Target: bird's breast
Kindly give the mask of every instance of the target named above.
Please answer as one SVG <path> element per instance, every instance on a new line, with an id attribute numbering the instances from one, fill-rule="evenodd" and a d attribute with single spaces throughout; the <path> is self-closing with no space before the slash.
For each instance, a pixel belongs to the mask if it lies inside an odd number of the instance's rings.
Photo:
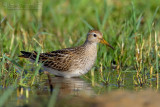
<path id="1" fill-rule="evenodd" d="M 85 51 L 80 53 L 84 53 L 78 56 L 80 57 L 75 58 L 73 63 L 73 67 L 77 67 L 77 69 L 80 69 L 84 71 L 84 72 L 88 72 L 93 66 L 97 56 L 97 48 L 96 44 L 94 45 L 87 46 L 85 50 L 83 50 Z"/>
<path id="2" fill-rule="evenodd" d="M 97 55 L 98 54 L 96 54 L 91 55 L 90 53 L 90 56 L 86 57 L 86 59 L 84 63 L 85 63 L 84 66 L 84 70 L 85 70 L 89 71 L 93 66 L 95 62 Z"/>
<path id="3" fill-rule="evenodd" d="M 91 47 L 89 52 L 89 49 L 87 53 L 88 53 L 87 56 L 88 54 L 88 58 L 86 59 L 88 59 L 86 67 L 88 64 L 89 67 L 87 68 L 91 69 L 91 68 L 94 64 L 95 61 L 97 57 L 97 46 L 93 47 Z"/>

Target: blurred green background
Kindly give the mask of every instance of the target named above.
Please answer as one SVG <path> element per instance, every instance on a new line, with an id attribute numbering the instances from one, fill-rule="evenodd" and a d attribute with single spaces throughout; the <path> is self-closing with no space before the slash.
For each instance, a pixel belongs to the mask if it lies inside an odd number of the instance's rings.
<path id="1" fill-rule="evenodd" d="M 47 52 L 59 49 L 81 45 L 85 41 L 87 32 L 92 29 L 96 29 L 102 32 L 104 37 L 116 50 L 112 50 L 100 44 L 98 50 L 98 56 L 94 67 L 87 75 L 79 77 L 90 83 L 91 83 L 96 93 L 100 93 L 121 88 L 132 90 L 137 89 L 136 87 L 143 88 L 147 88 L 149 87 L 159 89 L 159 64 L 160 22 L 160 0 L 88 0 L 24 0 L 0 0 L 0 60 L 1 58 L 0 67 L 0 89 L 4 89 L 6 87 L 10 87 L 16 84 L 16 86 L 31 87 L 32 86 L 36 87 L 41 85 L 41 81 L 47 76 L 38 73 L 39 67 L 33 65 L 38 68 L 34 72 L 31 69 L 30 62 L 24 59 L 18 58 L 21 50 Z M 4 104 L 8 96 L 13 92 L 12 88 L 5 91 L 0 91 L 3 95 L 0 99 L 3 99 L 4 102 L 0 102 L 0 105 Z"/>

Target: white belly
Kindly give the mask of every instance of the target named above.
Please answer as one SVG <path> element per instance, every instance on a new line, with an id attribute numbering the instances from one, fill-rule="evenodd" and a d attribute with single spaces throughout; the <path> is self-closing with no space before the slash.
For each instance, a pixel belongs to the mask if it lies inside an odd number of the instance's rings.
<path id="1" fill-rule="evenodd" d="M 61 76 L 66 78 L 77 77 L 85 74 L 89 71 L 80 69 L 76 69 L 73 71 L 60 71 L 52 69 L 47 67 L 43 67 L 45 71 L 49 71 L 48 72 L 58 76 Z"/>

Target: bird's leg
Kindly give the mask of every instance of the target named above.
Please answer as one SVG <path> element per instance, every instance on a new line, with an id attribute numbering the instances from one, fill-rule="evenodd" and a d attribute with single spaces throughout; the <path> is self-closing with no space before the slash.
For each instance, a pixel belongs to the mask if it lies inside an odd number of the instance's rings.
<path id="1" fill-rule="evenodd" d="M 52 81 L 50 74 L 47 72 L 44 73 L 47 74 L 49 83 L 50 91 L 52 95 L 53 88 Z"/>

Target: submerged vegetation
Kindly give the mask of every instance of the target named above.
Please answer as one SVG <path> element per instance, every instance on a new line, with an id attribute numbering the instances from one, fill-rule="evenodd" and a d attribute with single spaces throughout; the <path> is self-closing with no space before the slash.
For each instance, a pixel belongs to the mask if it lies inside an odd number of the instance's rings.
<path id="1" fill-rule="evenodd" d="M 135 0 L 131 1 L 127 0 L 103 0 L 105 1 L 95 0 L 91 1 L 87 0 L 53 0 L 27 1 L 23 0 L 19 1 L 15 0 L 1 0 L 0 3 L 0 72 L 0 90 L 9 87 L 13 87 L 13 89 L 8 89 L 4 91 L 0 91 L 1 94 L 3 94 L 0 98 L 0 105 L 3 105 L 16 87 L 34 88 L 42 85 L 42 81 L 48 77 L 42 71 L 41 73 L 40 67 L 37 63 L 33 64 L 27 60 L 22 59 L 18 57 L 21 50 L 29 51 L 46 52 L 64 48 L 77 46 L 83 43 L 86 38 L 87 32 L 92 29 L 97 29 L 101 31 L 104 37 L 116 50 L 112 50 L 100 44 L 98 48 L 98 56 L 95 65 L 90 72 L 85 75 L 80 77 L 81 78 L 92 84 L 98 94 L 104 92 L 109 91 L 112 89 L 123 88 L 131 90 L 135 89 L 135 87 L 147 87 L 159 89 L 159 60 L 160 26 L 160 0 L 149 0 L 145 1 Z M 57 99 L 54 95 L 50 98 Z M 56 102 L 50 102 L 51 105 Z"/>

